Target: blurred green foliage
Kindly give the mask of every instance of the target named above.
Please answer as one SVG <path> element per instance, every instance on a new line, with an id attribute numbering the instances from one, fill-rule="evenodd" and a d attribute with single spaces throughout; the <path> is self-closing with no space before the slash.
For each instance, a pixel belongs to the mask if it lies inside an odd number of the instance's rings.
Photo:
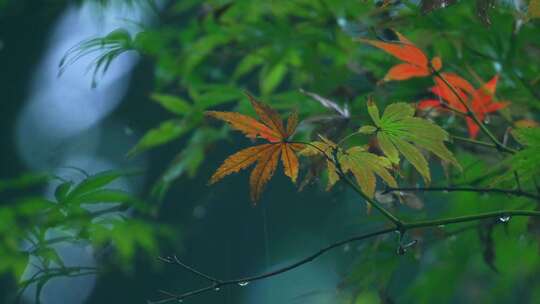
<path id="1" fill-rule="evenodd" d="M 377 84 L 395 60 L 386 54 L 353 40 L 359 37 L 395 38 L 389 29 L 398 30 L 429 54 L 443 57 L 443 70 L 459 73 L 477 87 L 495 74 L 501 74 L 497 95 L 499 99 L 511 102 L 511 107 L 490 118 L 489 127 L 501 139 L 518 119 L 538 120 L 540 105 L 540 39 L 540 22 L 523 1 L 498 1 L 478 18 L 478 7 L 470 0 L 423 12 L 418 1 L 359 1 L 342 0 L 256 1 L 246 0 L 232 1 L 172 0 L 159 8 L 150 1 L 130 1 L 131 5 L 151 7 L 159 17 L 159 22 L 135 34 L 120 28 L 103 37 L 90 37 L 66 52 L 59 71 L 74 65 L 81 56 L 94 56 L 94 86 L 113 61 L 126 52 L 137 52 L 152 65 L 153 92 L 148 93 L 148 102 L 164 110 L 163 115 L 128 154 L 132 157 L 154 150 L 158 154 L 162 145 L 174 145 L 178 152 L 155 183 L 151 192 L 153 198 L 164 199 L 171 188 L 185 181 L 184 176 L 195 178 L 204 161 L 221 140 L 235 141 L 228 129 L 206 120 L 203 114 L 207 109 L 230 110 L 253 114 L 241 90 L 248 90 L 284 113 L 296 108 L 304 120 L 297 137 L 307 139 L 322 133 L 334 140 L 370 121 L 364 102 L 369 94 L 384 105 L 397 101 L 415 102 L 429 95 L 430 79 L 418 79 L 396 83 Z M 538 249 L 540 222 L 522 218 L 500 224 L 497 220 L 415 232 L 410 236 L 421 241 L 422 246 L 414 247 L 404 258 L 397 258 L 391 241 L 366 243 L 355 258 L 356 266 L 343 271 L 342 289 L 350 292 L 338 297 L 342 303 L 404 303 L 507 302 L 536 303 L 540 289 Z M 27 266 L 29 253 L 38 256 L 44 263 L 46 272 L 66 275 L 61 261 L 45 236 L 47 229 L 55 228 L 65 234 L 66 241 L 85 239 L 98 246 L 113 243 L 123 262 L 128 263 L 138 248 L 157 255 L 157 236 L 162 232 L 146 220 L 103 216 L 118 209 L 132 208 L 143 215 L 148 212 L 146 205 L 126 193 L 106 187 L 121 175 L 117 172 L 106 172 L 77 183 L 64 181 L 56 187 L 54 200 L 13 194 L 0 209 L 0 271 L 11 271 L 19 277 Z M 538 176 L 538 129 L 531 131 L 519 131 L 514 144 L 521 144 L 524 149 L 504 163 L 501 155 L 465 145 L 451 146 L 463 168 L 463 173 L 451 169 L 435 170 L 432 179 L 437 184 L 485 186 L 493 183 L 491 177 L 512 175 L 512 170 L 526 171 L 522 186 L 534 190 L 534 176 Z M 538 201 L 471 193 L 459 194 L 438 193 L 421 195 L 423 209 L 411 210 L 390 202 L 391 206 L 411 219 L 454 216 L 503 208 L 537 209 Z M 49 183 L 50 179 L 32 175 L 0 182 L 0 192 L 17 191 Z M 331 98 L 340 107 L 349 106 L 351 117 L 343 117 L 298 90 L 303 89 Z M 455 117 L 430 116 L 452 134 L 466 135 L 466 127 Z M 416 185 L 421 178 L 406 163 L 402 183 Z M 119 203 L 96 214 L 85 207 L 98 202 Z M 372 220 L 367 217 L 350 220 L 359 225 Z M 518 187 L 511 177 L 505 180 L 507 187 Z M 22 239 L 31 244 L 30 251 L 22 249 Z M 366 143 L 354 138 L 351 143 Z"/>
<path id="2" fill-rule="evenodd" d="M 99 273 L 99 267 L 66 266 L 62 258 L 55 247 L 60 244 L 68 244 L 87 243 L 97 249 L 112 245 L 117 253 L 117 262 L 125 266 L 130 266 L 138 249 L 151 255 L 157 255 L 158 240 L 167 233 L 166 227 L 153 225 L 142 215 L 149 214 L 149 207 L 144 203 L 127 192 L 110 187 L 109 184 L 128 175 L 117 171 L 107 171 L 94 175 L 88 176 L 78 183 L 57 177 L 40 174 L 28 174 L 17 178 L 0 181 L 0 192 L 5 199 L 0 206 L 0 275 L 12 274 L 18 279 L 21 287 L 21 293 L 32 284 L 37 284 L 35 299 L 39 303 L 41 289 L 49 280 L 59 276 L 72 276 Z M 53 199 L 31 194 L 33 189 L 38 189 L 48 186 L 55 185 Z M 138 214 L 138 218 L 128 218 L 128 214 Z M 31 275 L 23 276 L 26 270 Z"/>

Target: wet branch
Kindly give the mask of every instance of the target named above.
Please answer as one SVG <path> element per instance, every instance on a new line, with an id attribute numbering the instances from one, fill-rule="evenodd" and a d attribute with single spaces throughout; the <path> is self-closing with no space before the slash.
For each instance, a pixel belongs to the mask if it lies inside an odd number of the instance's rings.
<path id="1" fill-rule="evenodd" d="M 524 191 L 520 189 L 516 189 L 514 190 L 510 189 L 492 188 L 485 188 L 463 187 L 401 187 L 397 188 L 388 188 L 381 193 L 385 194 L 393 192 L 464 192 L 487 193 L 496 193 L 515 196 L 526 197 L 540 202 L 540 195 Z"/>

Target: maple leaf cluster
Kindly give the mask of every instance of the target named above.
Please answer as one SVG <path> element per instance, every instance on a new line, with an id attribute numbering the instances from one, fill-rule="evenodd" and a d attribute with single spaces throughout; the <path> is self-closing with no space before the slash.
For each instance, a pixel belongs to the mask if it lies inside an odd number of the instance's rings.
<path id="1" fill-rule="evenodd" d="M 368 146 L 355 146 L 345 149 L 319 134 L 321 140 L 308 143 L 301 143 L 290 141 L 298 125 L 298 116 L 296 112 L 288 116 L 286 127 L 277 112 L 248 94 L 247 95 L 260 121 L 240 113 L 211 111 L 205 112 L 210 116 L 225 121 L 233 128 L 243 133 L 250 139 L 262 139 L 267 142 L 244 149 L 228 157 L 209 180 L 211 185 L 226 176 L 256 164 L 250 175 L 251 198 L 253 202 L 258 201 L 265 186 L 274 174 L 281 158 L 285 174 L 295 183 L 297 179 L 299 168 L 298 155 L 307 156 L 321 156 L 326 159 L 328 175 L 328 191 L 341 178 L 350 173 L 365 196 L 374 197 L 378 177 L 390 187 L 397 187 L 397 183 L 392 173 L 395 169 L 394 164 L 399 165 L 401 154 L 416 168 L 429 184 L 430 178 L 428 163 L 418 148 L 422 148 L 433 153 L 441 159 L 459 166 L 456 159 L 443 143 L 450 138 L 443 129 L 429 121 L 418 117 L 413 117 L 415 110 L 411 105 L 404 103 L 394 103 L 387 107 L 381 117 L 378 109 L 372 100 L 368 100 L 368 111 L 376 126 L 364 126 L 355 133 L 362 134 L 376 134 L 382 153 L 376 154 L 370 152 Z"/>
<path id="2" fill-rule="evenodd" d="M 281 160 L 285 175 L 295 183 L 298 177 L 299 167 L 298 155 L 311 156 L 322 156 L 326 159 L 328 175 L 328 190 L 341 178 L 345 178 L 349 174 L 353 176 L 362 192 L 369 197 L 373 197 L 375 193 L 377 177 L 391 187 L 397 187 L 397 183 L 392 172 L 399 169 L 401 159 L 407 160 L 423 177 L 425 184 L 429 184 L 431 180 L 429 165 L 420 149 L 430 152 L 445 162 L 461 168 L 453 154 L 446 148 L 445 143 L 451 138 L 446 131 L 429 120 L 414 116 L 416 110 L 434 109 L 443 113 L 460 113 L 466 120 L 470 135 L 473 139 L 478 135 L 481 122 L 489 114 L 508 106 L 508 102 L 495 101 L 495 92 L 498 79 L 497 75 L 477 89 L 465 79 L 454 73 L 441 72 L 443 60 L 439 57 L 428 58 L 424 52 L 399 33 L 396 33 L 398 40 L 390 42 L 362 39 L 360 40 L 385 51 L 403 62 L 392 67 L 384 77 L 383 81 L 404 80 L 416 77 L 432 76 L 436 84 L 429 89 L 435 97 L 420 101 L 416 108 L 406 103 L 395 103 L 388 105 L 381 116 L 374 100 L 368 99 L 367 110 L 374 125 L 364 125 L 354 133 L 375 135 L 380 154 L 371 153 L 367 146 L 354 146 L 346 149 L 319 134 L 321 140 L 308 143 L 293 142 L 289 139 L 295 132 L 299 122 L 297 112 L 290 114 L 285 125 L 278 112 L 258 100 L 250 94 L 246 94 L 259 119 L 234 112 L 207 111 L 207 115 L 226 122 L 234 129 L 241 132 L 250 139 L 263 139 L 265 143 L 246 148 L 228 157 L 211 177 L 210 184 L 215 183 L 226 176 L 255 165 L 249 179 L 252 202 L 258 201 L 266 185 L 274 174 Z M 326 99 L 317 98 L 326 108 L 330 104 Z"/>
<path id="3" fill-rule="evenodd" d="M 415 77 L 433 76 L 435 84 L 430 90 L 437 98 L 419 101 L 418 108 L 422 110 L 435 109 L 445 113 L 457 112 L 463 114 L 466 120 L 470 137 L 475 139 L 478 135 L 480 127 L 471 116 L 475 115 L 481 121 L 485 119 L 487 114 L 495 112 L 508 106 L 510 102 L 495 102 L 495 92 L 498 79 L 497 75 L 478 89 L 474 88 L 467 80 L 454 73 L 440 73 L 442 66 L 442 61 L 441 57 L 434 57 L 430 62 L 423 51 L 417 47 L 401 34 L 396 32 L 398 41 L 386 42 L 364 39 L 359 40 L 381 49 L 404 62 L 396 65 L 390 69 L 384 77 L 383 81 L 406 80 Z M 471 109 L 471 114 L 466 105 Z"/>

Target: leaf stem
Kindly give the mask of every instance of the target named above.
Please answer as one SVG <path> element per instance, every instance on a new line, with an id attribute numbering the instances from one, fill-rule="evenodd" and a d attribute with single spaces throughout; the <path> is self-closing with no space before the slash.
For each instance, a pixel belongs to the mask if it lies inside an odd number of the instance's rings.
<path id="1" fill-rule="evenodd" d="M 440 79 L 449 87 L 453 94 L 457 97 L 460 102 L 467 110 L 467 116 L 471 118 L 479 127 L 486 136 L 488 136 L 495 146 L 499 151 L 511 153 L 513 154 L 517 152 L 517 151 L 502 144 L 491 132 L 479 119 L 476 114 L 471 107 L 462 97 L 457 91 L 457 89 L 439 72 L 434 70 L 434 75 Z"/>

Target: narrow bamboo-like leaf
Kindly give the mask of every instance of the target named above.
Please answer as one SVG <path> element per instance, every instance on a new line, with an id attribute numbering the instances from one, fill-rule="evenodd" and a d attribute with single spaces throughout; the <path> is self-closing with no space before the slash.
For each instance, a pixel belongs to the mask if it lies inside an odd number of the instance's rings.
<path id="1" fill-rule="evenodd" d="M 151 94 L 151 99 L 158 103 L 171 113 L 179 115 L 184 115 L 188 113 L 192 108 L 189 102 L 179 97 L 171 95 L 161 94 Z"/>
<path id="2" fill-rule="evenodd" d="M 263 69 L 263 73 L 261 76 L 261 80 L 260 85 L 262 95 L 267 95 L 274 91 L 275 88 L 280 84 L 287 72 L 287 67 L 284 63 L 279 63 L 269 68 Z"/>
<path id="3" fill-rule="evenodd" d="M 68 195 L 68 199 L 72 199 L 88 192 L 94 191 L 99 189 L 107 185 L 116 180 L 125 174 L 118 171 L 110 170 L 112 171 L 105 171 L 89 177 L 84 180 L 76 186 L 74 188 Z"/>
<path id="4" fill-rule="evenodd" d="M 163 122 L 156 128 L 149 130 L 135 146 L 128 152 L 128 156 L 130 157 L 152 148 L 162 145 L 180 137 L 191 129 L 191 127 L 183 122 L 179 120 L 169 120 L 164 122 Z"/>
<path id="5" fill-rule="evenodd" d="M 126 192 L 125 191 L 109 189 L 101 189 L 94 191 L 83 194 L 79 196 L 73 197 L 69 199 L 69 203 L 84 204 L 107 203 L 120 203 L 129 202 L 134 200 L 133 196 Z"/>

